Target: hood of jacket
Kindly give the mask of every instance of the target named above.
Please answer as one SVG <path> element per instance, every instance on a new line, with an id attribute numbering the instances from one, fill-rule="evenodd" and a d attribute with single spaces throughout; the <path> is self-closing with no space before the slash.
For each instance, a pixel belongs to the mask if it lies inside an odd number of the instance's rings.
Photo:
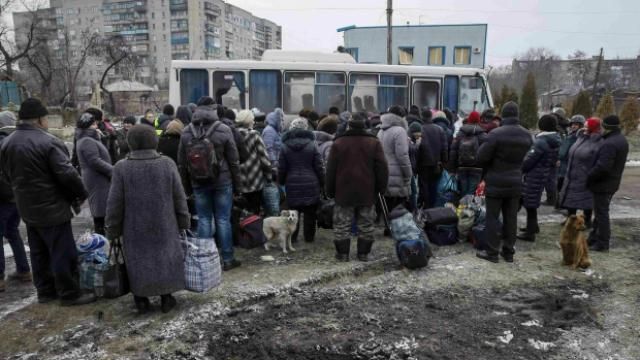
<path id="1" fill-rule="evenodd" d="M 282 112 L 281 111 L 277 111 L 278 110 L 277 108 L 276 111 L 271 112 L 266 116 L 266 124 L 272 127 L 279 133 L 281 133 L 284 120 L 284 117 Z"/>
<path id="2" fill-rule="evenodd" d="M 98 140 L 100 140 L 100 136 L 98 131 L 97 129 L 85 128 L 87 129 L 76 128 L 75 133 L 75 140 L 79 140 L 83 138 L 88 137 Z"/>
<path id="3" fill-rule="evenodd" d="M 398 126 L 403 128 L 405 131 L 408 128 L 407 123 L 404 119 L 396 115 L 391 113 L 388 113 L 381 116 L 381 129 L 385 130 L 394 126 Z"/>
<path id="4" fill-rule="evenodd" d="M 445 117 L 435 117 L 437 118 L 433 118 L 432 120 L 434 124 L 441 124 L 447 126 L 445 127 L 449 127 L 450 123 L 448 119 Z"/>
<path id="5" fill-rule="evenodd" d="M 480 134 L 485 132 L 485 130 L 478 124 L 466 124 L 461 127 L 459 131 L 463 133 L 466 136 L 472 136 Z"/>
<path id="6" fill-rule="evenodd" d="M 334 138 L 334 136 L 326 132 L 322 131 L 314 131 L 315 139 L 318 144 L 320 144 L 324 143 L 328 141 L 332 141 Z"/>
<path id="7" fill-rule="evenodd" d="M 171 116 L 164 114 L 160 114 L 158 118 L 158 123 L 161 124 L 165 122 L 165 121 L 169 121 L 173 120 L 173 116 Z"/>
<path id="8" fill-rule="evenodd" d="M 505 117 L 501 119 L 500 126 L 511 125 L 520 125 L 520 121 L 518 117 Z"/>
<path id="9" fill-rule="evenodd" d="M 201 105 L 196 108 L 193 115 L 192 121 L 195 125 L 204 124 L 209 124 L 214 122 L 218 120 L 218 117 L 216 109 L 214 105 Z"/>
<path id="10" fill-rule="evenodd" d="M 415 115 L 410 114 L 406 116 L 406 121 L 409 126 L 413 123 L 416 122 L 417 122 L 421 125 L 423 125 L 424 124 L 421 118 Z"/>
<path id="11" fill-rule="evenodd" d="M 282 142 L 288 147 L 295 151 L 300 151 L 311 142 L 315 141 L 315 137 L 313 132 L 309 130 L 297 129 L 293 129 L 288 131 L 284 134 L 282 138 Z"/>
<path id="12" fill-rule="evenodd" d="M 536 138 L 546 141 L 550 148 L 555 149 L 555 148 L 559 148 L 562 142 L 562 140 L 560 136 L 557 132 L 542 132 L 538 134 L 537 133 Z"/>

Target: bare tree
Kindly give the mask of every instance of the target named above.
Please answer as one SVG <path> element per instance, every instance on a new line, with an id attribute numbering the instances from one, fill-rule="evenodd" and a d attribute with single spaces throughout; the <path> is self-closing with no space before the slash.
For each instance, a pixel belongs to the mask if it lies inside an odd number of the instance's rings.
<path id="1" fill-rule="evenodd" d="M 71 105 L 73 107 L 77 106 L 77 92 L 78 78 L 81 71 L 86 64 L 88 59 L 95 54 L 100 43 L 100 35 L 97 31 L 87 28 L 78 34 L 73 33 L 67 29 L 62 30 L 61 45 L 61 55 L 60 59 L 61 63 L 60 70 L 62 72 L 65 89 L 65 97 L 68 97 L 67 105 Z"/>
<path id="2" fill-rule="evenodd" d="M 137 64 L 137 59 L 134 55 L 131 48 L 123 37 L 118 35 L 118 36 L 105 37 L 101 43 L 101 48 L 108 63 L 108 64 L 101 77 L 99 86 L 102 92 L 108 95 L 110 109 L 108 109 L 111 113 L 115 113 L 116 109 L 115 100 L 112 93 L 106 88 L 106 80 L 108 75 L 111 70 L 121 66 L 121 72 L 126 74 L 127 77 L 131 77 Z"/>
<path id="3" fill-rule="evenodd" d="M 25 57 L 30 50 L 34 47 L 37 41 L 38 23 L 37 10 L 42 4 L 38 1 L 30 3 L 23 1 L 19 2 L 16 0 L 0 0 L 0 69 L 4 69 L 7 79 L 14 79 L 14 71 L 13 66 L 16 62 Z M 24 9 L 28 15 L 29 19 L 29 23 L 24 32 L 25 40 L 21 46 L 17 46 L 13 38 L 15 34 L 13 27 L 5 21 L 5 15 L 19 9 Z"/>

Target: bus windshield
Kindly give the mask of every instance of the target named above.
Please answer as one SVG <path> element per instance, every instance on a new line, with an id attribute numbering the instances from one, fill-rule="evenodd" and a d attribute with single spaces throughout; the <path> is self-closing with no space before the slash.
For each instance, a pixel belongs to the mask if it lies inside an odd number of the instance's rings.
<path id="1" fill-rule="evenodd" d="M 460 82 L 459 109 L 459 113 L 466 115 L 475 110 L 481 113 L 483 111 L 491 107 L 490 106 L 483 77 L 477 76 L 462 76 Z"/>

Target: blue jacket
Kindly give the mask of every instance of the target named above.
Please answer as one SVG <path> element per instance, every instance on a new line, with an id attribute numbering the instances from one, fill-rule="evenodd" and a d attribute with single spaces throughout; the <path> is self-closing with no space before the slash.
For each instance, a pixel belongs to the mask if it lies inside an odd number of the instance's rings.
<path id="1" fill-rule="evenodd" d="M 278 162 L 280 153 L 282 146 L 281 133 L 284 120 L 284 115 L 281 109 L 277 108 L 275 110 L 267 115 L 266 120 L 267 125 L 262 132 L 262 136 L 267 152 L 270 161 L 272 165 L 273 169 L 278 169 Z"/>
<path id="2" fill-rule="evenodd" d="M 530 209 L 537 209 L 540 205 L 542 193 L 550 173 L 555 166 L 558 159 L 559 150 L 562 140 L 557 132 L 542 132 L 536 136 L 533 146 L 526 156 L 522 166 L 522 171 L 524 175 L 522 195 L 523 199 L 523 207 Z"/>
<path id="3" fill-rule="evenodd" d="M 565 177 L 567 173 L 567 168 L 569 160 L 569 151 L 574 144 L 575 144 L 578 139 L 578 130 L 569 133 L 563 140 L 559 150 L 559 154 L 560 166 L 558 170 L 558 177 Z"/>
<path id="4" fill-rule="evenodd" d="M 285 186 L 288 206 L 294 208 L 312 205 L 318 203 L 320 196 L 320 190 L 324 185 L 323 181 L 324 177 L 321 156 L 315 143 L 315 137 L 312 131 L 299 129 L 292 129 L 284 134 L 283 139 L 283 147 L 280 153 L 278 168 L 278 180 L 280 184 Z"/>

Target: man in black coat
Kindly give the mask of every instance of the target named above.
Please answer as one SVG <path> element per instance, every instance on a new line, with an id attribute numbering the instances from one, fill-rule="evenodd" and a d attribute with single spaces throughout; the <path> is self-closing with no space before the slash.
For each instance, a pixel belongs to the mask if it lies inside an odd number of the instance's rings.
<path id="1" fill-rule="evenodd" d="M 424 124 L 422 128 L 422 134 L 416 157 L 419 185 L 419 197 L 418 202 L 420 207 L 427 209 L 433 207 L 437 196 L 437 186 L 444 165 L 448 159 L 448 143 L 445 133 L 441 127 L 433 123 L 431 116 L 431 110 L 425 107 L 422 112 L 422 119 Z"/>
<path id="2" fill-rule="evenodd" d="M 47 132 L 48 127 L 47 110 L 39 100 L 30 98 L 22 102 L 19 114 L 20 119 L 15 132 L 5 139 L 0 150 L 0 172 L 13 189 L 17 208 L 27 227 L 34 284 L 37 290 L 38 302 L 43 303 L 51 301 L 59 297 L 63 306 L 84 304 L 96 300 L 94 295 L 80 295 L 77 270 L 77 253 L 70 220 L 73 216 L 71 208 L 76 207 L 88 197 L 87 192 L 78 173 L 71 165 L 67 149 L 63 142 Z"/>
<path id="3" fill-rule="evenodd" d="M 533 141 L 530 132 L 519 125 L 518 110 L 518 104 L 510 101 L 502 107 L 502 125 L 488 134 L 486 142 L 480 146 L 477 164 L 483 168 L 485 173 L 486 195 L 486 225 L 485 236 L 487 240 L 487 250 L 477 252 L 477 257 L 493 262 L 499 262 L 498 255 L 499 251 L 506 262 L 513 262 L 514 246 L 516 241 L 517 221 L 517 215 L 522 189 L 522 166 L 525 156 L 532 146 Z M 503 217 L 502 241 L 502 248 L 500 252 L 501 242 L 498 233 L 499 216 L 501 212 Z"/>
<path id="4" fill-rule="evenodd" d="M 603 141 L 596 155 L 595 165 L 588 174 L 587 181 L 587 188 L 594 194 L 594 206 L 595 218 L 588 242 L 592 251 L 608 251 L 611 232 L 609 214 L 609 208 L 612 197 L 619 189 L 629 149 L 628 143 L 620 129 L 620 119 L 615 115 L 610 115 L 604 119 L 602 125 L 604 129 Z"/>

